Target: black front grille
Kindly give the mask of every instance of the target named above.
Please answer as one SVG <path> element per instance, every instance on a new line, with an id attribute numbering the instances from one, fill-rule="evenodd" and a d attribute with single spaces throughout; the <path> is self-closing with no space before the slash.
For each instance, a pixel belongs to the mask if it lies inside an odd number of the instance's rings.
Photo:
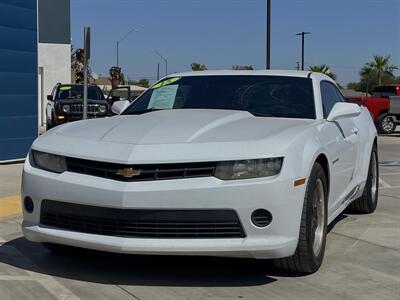
<path id="1" fill-rule="evenodd" d="M 116 180 L 129 182 L 140 181 L 175 179 L 213 176 L 216 163 L 214 162 L 187 163 L 167 164 L 130 165 L 118 164 L 114 163 L 94 161 L 67 157 L 66 159 L 68 171 Z"/>
<path id="2" fill-rule="evenodd" d="M 74 104 L 70 105 L 70 112 L 73 113 L 83 113 L 83 104 Z M 97 104 L 88 104 L 87 107 L 87 112 L 90 113 L 98 113 L 98 109 L 99 105 Z"/>
<path id="3" fill-rule="evenodd" d="M 41 209 L 41 224 L 52 227 L 79 232 L 102 235 L 135 238 L 190 238 L 194 239 L 203 238 L 241 238 L 246 237 L 237 215 L 233 210 L 160 210 L 138 209 L 120 209 L 99 207 L 68 203 L 43 199 Z"/>

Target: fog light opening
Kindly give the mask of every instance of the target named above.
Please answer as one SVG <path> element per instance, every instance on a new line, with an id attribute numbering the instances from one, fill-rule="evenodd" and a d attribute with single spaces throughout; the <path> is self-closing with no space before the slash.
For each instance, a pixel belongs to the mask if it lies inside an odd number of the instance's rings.
<path id="1" fill-rule="evenodd" d="M 34 205 L 33 200 L 29 197 L 25 197 L 24 200 L 24 207 L 25 209 L 28 213 L 32 213 L 34 209 Z"/>
<path id="2" fill-rule="evenodd" d="M 272 215 L 268 210 L 262 209 L 258 209 L 254 211 L 251 216 L 251 220 L 254 225 L 258 227 L 265 227 L 269 225 L 272 221 Z"/>

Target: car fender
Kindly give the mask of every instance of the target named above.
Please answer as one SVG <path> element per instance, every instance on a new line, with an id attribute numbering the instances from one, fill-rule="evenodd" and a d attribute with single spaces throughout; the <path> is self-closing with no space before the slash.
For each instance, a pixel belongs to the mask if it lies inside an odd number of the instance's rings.
<path id="1" fill-rule="evenodd" d="M 365 181 L 368 175 L 369 164 L 372 150 L 377 137 L 377 131 L 368 109 L 362 106 L 362 111 L 359 117 L 357 117 L 355 121 L 356 125 L 359 129 L 358 135 L 359 141 L 359 158 L 358 165 L 356 171 L 356 176 L 358 176 L 360 181 Z"/>
<path id="2" fill-rule="evenodd" d="M 327 158 L 328 164 L 328 170 L 330 170 L 330 164 L 331 158 L 329 155 L 328 149 L 324 146 L 318 137 L 319 132 L 318 128 L 319 124 L 318 126 L 311 127 L 297 135 L 290 144 L 288 148 L 291 150 L 287 152 L 285 160 L 286 167 L 290 166 L 291 170 L 292 178 L 293 182 L 296 180 L 306 178 L 305 185 L 307 185 L 308 179 L 311 173 L 313 167 L 318 157 L 322 154 Z M 329 179 L 330 174 L 326 174 L 328 178 Z"/>

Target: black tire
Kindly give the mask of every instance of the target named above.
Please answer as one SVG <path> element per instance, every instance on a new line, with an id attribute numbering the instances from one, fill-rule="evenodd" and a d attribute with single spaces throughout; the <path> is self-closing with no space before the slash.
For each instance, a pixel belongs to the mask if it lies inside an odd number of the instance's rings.
<path id="1" fill-rule="evenodd" d="M 374 212 L 377 206 L 378 201 L 379 181 L 379 164 L 377 147 L 378 146 L 374 145 L 371 154 L 367 179 L 363 194 L 361 197 L 352 202 L 349 206 L 347 211 L 354 213 L 361 213 L 365 214 Z M 375 194 L 373 190 L 374 185 L 375 187 Z M 376 174 L 373 174 L 374 170 L 374 166 Z"/>
<path id="2" fill-rule="evenodd" d="M 308 182 L 303 207 L 298 244 L 294 255 L 289 257 L 274 260 L 275 266 L 282 270 L 292 272 L 304 274 L 310 274 L 316 272 L 322 264 L 325 250 L 327 229 L 327 202 L 328 195 L 326 175 L 320 164 L 316 162 L 313 167 Z M 314 239 L 313 219 L 314 215 L 314 209 L 313 209 L 317 187 L 317 181 L 322 182 L 324 197 L 324 213 L 321 245 L 317 254 L 315 254 L 313 249 Z"/>
<path id="3" fill-rule="evenodd" d="M 50 130 L 53 126 L 48 122 L 50 121 L 47 121 L 46 124 L 46 131 Z"/>
<path id="4" fill-rule="evenodd" d="M 383 134 L 391 134 L 395 131 L 396 127 L 396 124 L 393 119 L 386 113 L 382 113 L 378 118 L 377 125 L 377 129 L 378 133 Z"/>

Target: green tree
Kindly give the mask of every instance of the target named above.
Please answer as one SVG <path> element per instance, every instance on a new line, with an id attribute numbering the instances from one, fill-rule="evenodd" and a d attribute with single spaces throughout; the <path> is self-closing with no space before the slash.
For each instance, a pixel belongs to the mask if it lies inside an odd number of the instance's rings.
<path id="1" fill-rule="evenodd" d="M 358 82 L 349 82 L 346 87 L 347 87 L 347 89 L 358 91 L 362 90 L 361 89 L 360 83 Z"/>
<path id="2" fill-rule="evenodd" d="M 133 80 L 129 80 L 128 79 L 127 84 L 131 85 L 135 85 L 147 88 L 150 86 L 149 80 L 144 78 L 137 81 Z"/>
<path id="3" fill-rule="evenodd" d="M 398 68 L 394 65 L 390 63 L 390 55 L 385 56 L 375 55 L 374 54 L 372 62 L 366 63 L 360 72 L 360 76 L 365 79 L 366 79 L 369 83 L 370 79 L 377 78 L 378 85 L 382 85 L 383 81 L 385 77 L 394 78 L 393 72 Z"/>
<path id="4" fill-rule="evenodd" d="M 334 80 L 338 79 L 337 78 L 337 76 L 331 69 L 328 65 L 323 64 L 321 65 L 313 65 L 309 67 L 309 70 L 313 72 L 317 72 L 322 73 L 328 76 Z"/>
<path id="5" fill-rule="evenodd" d="M 233 67 L 232 65 L 232 70 L 253 70 L 255 69 L 251 66 L 253 65 L 234 65 Z"/>
<path id="6" fill-rule="evenodd" d="M 193 71 L 202 71 L 207 70 L 207 67 L 203 64 L 193 62 L 191 65 L 192 72 Z"/>
<path id="7" fill-rule="evenodd" d="M 139 80 L 136 83 L 136 85 L 147 88 L 149 87 L 149 80 L 144 78 Z"/>

